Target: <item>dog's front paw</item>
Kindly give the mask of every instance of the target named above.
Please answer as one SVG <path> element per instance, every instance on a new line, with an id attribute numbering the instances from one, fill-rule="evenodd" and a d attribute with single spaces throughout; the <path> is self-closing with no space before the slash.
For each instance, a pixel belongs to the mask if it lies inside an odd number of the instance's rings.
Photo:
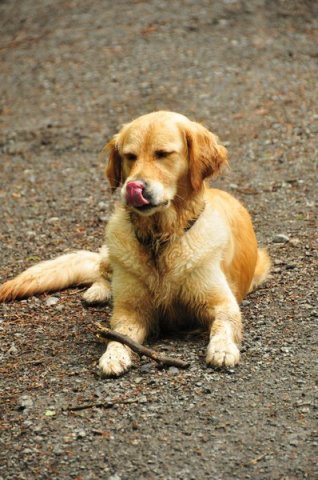
<path id="1" fill-rule="evenodd" d="M 224 367 L 233 367 L 239 363 L 240 358 L 240 354 L 239 350 L 237 346 L 232 340 L 225 337 L 221 337 L 215 336 L 210 341 L 208 346 L 207 353 L 206 361 L 209 366 Z"/>
<path id="2" fill-rule="evenodd" d="M 119 343 L 114 342 L 110 342 L 105 353 L 102 356 L 99 361 L 99 367 L 102 375 L 108 377 L 120 376 L 124 373 L 130 368 L 132 363 L 131 358 L 131 354 L 129 349 Z"/>

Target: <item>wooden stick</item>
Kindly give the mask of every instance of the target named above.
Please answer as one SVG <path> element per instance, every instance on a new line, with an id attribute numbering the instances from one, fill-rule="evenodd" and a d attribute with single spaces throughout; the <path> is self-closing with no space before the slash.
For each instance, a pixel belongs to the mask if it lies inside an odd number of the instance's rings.
<path id="1" fill-rule="evenodd" d="M 92 408 L 103 408 L 107 409 L 111 408 L 116 405 L 120 404 L 124 405 L 125 404 L 137 403 L 138 399 L 134 400 L 129 400 L 101 402 L 91 403 L 82 404 L 71 406 L 65 407 L 61 410 L 66 411 L 79 411 Z"/>
<path id="2" fill-rule="evenodd" d="M 173 366 L 184 369 L 188 368 L 190 364 L 182 360 L 170 357 L 159 353 L 154 350 L 144 346 L 134 341 L 127 336 L 121 334 L 101 325 L 98 321 L 96 325 L 99 331 L 99 335 L 102 337 L 119 342 L 127 346 L 132 350 L 140 355 L 144 355 L 154 360 L 162 365 L 167 366 Z"/>

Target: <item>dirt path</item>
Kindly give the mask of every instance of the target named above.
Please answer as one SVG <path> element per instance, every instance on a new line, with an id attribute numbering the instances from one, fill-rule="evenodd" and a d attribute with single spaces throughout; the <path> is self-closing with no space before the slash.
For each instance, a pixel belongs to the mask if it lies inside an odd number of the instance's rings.
<path id="1" fill-rule="evenodd" d="M 269 246 L 274 265 L 271 281 L 244 301 L 245 335 L 241 366 L 226 373 L 207 369 L 203 363 L 208 334 L 202 333 L 158 340 L 156 348 L 191 360 L 190 371 L 160 370 L 143 358 L 127 376 L 116 380 L 101 380 L 95 366 L 102 349 L 91 330 L 92 322 L 109 318 L 110 308 L 84 308 L 75 289 L 56 295 L 57 303 L 48 306 L 48 295 L 0 307 L 1 362 L 0 479 L 165 479 L 317 479 L 317 407 L 315 403 L 317 344 L 317 307 L 314 281 L 317 271 L 314 199 L 317 190 L 315 172 L 318 142 L 317 80 L 318 76 L 318 2 L 244 0 L 132 1 L 24 0 L 0 3 L 1 44 L 0 135 L 1 281 L 37 261 L 74 248 L 98 249 L 102 241 L 104 226 L 113 205 L 97 152 L 123 122 L 155 109 L 171 109 L 203 122 L 220 136 L 230 151 L 232 171 L 217 184 L 238 196 L 251 210 L 260 242 Z M 69 407 L 105 402 L 105 406 L 78 410 Z"/>

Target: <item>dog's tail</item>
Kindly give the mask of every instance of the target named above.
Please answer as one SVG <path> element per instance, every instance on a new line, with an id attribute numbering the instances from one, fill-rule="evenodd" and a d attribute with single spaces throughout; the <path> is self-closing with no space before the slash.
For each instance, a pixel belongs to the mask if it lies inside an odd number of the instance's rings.
<path id="1" fill-rule="evenodd" d="M 54 259 L 39 263 L 31 267 L 16 277 L 0 286 L 0 302 L 4 302 L 16 299 L 29 297 L 33 295 L 51 291 L 61 290 L 71 286 L 80 285 L 88 285 L 93 283 L 101 278 L 100 267 L 101 261 L 105 270 L 105 265 L 107 252 L 99 253 L 95 253 L 83 250 L 65 254 Z"/>
<path id="2" fill-rule="evenodd" d="M 269 275 L 271 267 L 271 261 L 266 249 L 267 248 L 259 248 L 258 251 L 257 261 L 253 279 L 251 285 L 249 292 L 250 290 L 250 292 L 256 288 L 260 285 L 266 280 Z"/>

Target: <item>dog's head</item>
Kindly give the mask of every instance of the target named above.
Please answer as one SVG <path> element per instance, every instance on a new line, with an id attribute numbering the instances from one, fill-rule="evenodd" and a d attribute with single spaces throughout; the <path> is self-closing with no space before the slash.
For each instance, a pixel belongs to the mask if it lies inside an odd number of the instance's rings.
<path id="1" fill-rule="evenodd" d="M 201 125 L 188 119 L 182 115 L 176 113 L 160 111 L 145 115 L 124 126 L 118 134 L 104 147 L 109 153 L 109 158 L 106 170 L 106 174 L 113 190 L 121 186 L 121 197 L 124 204 L 143 215 L 150 215 L 169 206 L 172 201 L 184 198 L 189 195 L 200 191 L 206 178 L 216 176 L 227 163 L 227 150 L 218 141 L 217 137 Z"/>

